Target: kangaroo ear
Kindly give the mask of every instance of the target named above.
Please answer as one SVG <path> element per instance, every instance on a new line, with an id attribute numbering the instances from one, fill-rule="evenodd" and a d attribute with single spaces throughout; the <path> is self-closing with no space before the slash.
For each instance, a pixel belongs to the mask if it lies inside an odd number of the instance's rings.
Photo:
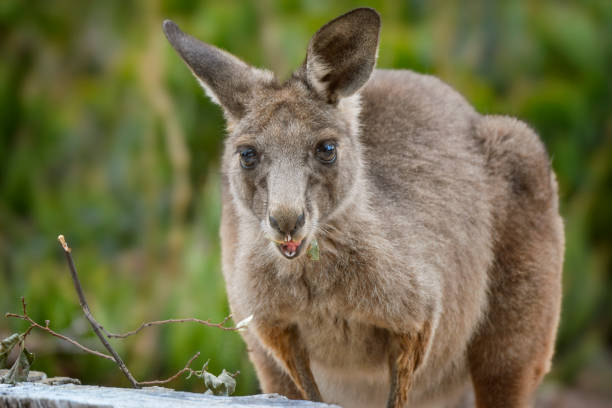
<path id="1" fill-rule="evenodd" d="M 178 53 L 196 77 L 201 85 L 212 100 L 223 107 L 228 121 L 237 121 L 246 114 L 246 106 L 256 90 L 264 82 L 274 82 L 274 77 L 270 72 L 256 69 L 248 65 L 236 57 L 224 51 L 200 41 L 185 33 L 173 22 L 166 19 L 163 24 L 163 30 L 169 42 Z"/>
<path id="2" fill-rule="evenodd" d="M 306 60 L 306 74 L 308 83 L 323 97 L 331 103 L 336 103 L 339 98 L 350 96 L 360 89 L 368 80 L 375 66 L 379 41 L 380 17 L 376 11 L 370 8 L 358 8 L 332 20 L 317 31 L 309 43 Z"/>

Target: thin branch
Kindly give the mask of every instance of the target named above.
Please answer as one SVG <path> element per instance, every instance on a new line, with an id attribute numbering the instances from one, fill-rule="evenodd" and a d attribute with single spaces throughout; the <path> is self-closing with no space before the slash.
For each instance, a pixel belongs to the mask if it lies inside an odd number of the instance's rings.
<path id="1" fill-rule="evenodd" d="M 71 250 L 67 244 L 63 235 L 59 235 L 58 239 L 64 250 L 74 285 L 78 295 L 80 304 L 83 311 L 93 330 L 105 347 L 110 353 L 122 372 L 128 379 L 134 388 L 140 388 L 139 384 L 129 371 L 119 355 L 112 347 L 102 332 L 100 324 L 96 321 L 90 311 L 81 286 L 73 259 L 71 254 Z"/>
<path id="2" fill-rule="evenodd" d="M 223 325 L 233 316 L 231 314 L 223 319 L 220 323 L 211 323 L 210 320 L 203 320 L 195 318 L 169 319 L 165 320 L 155 321 L 144 323 L 138 328 L 134 330 L 121 334 L 112 333 L 101 327 L 107 337 L 112 338 L 125 338 L 138 333 L 146 327 L 163 325 L 170 323 L 176 323 L 193 322 L 201 324 L 210 327 L 215 327 L 223 330 L 230 331 L 235 331 L 239 329 L 235 327 L 227 327 Z"/>
<path id="3" fill-rule="evenodd" d="M 113 357 L 109 355 L 93 350 L 87 347 L 82 345 L 76 341 L 68 337 L 58 333 L 49 328 L 49 320 L 45 321 L 45 327 L 36 322 L 27 314 L 26 307 L 26 303 L 23 297 L 21 298 L 24 315 L 20 315 L 12 313 L 6 313 L 4 317 L 11 318 L 16 318 L 24 320 L 30 323 L 30 327 L 26 331 L 24 334 L 24 339 L 34 327 L 42 330 L 52 335 L 72 344 L 78 348 L 84 351 L 112 361 L 114 361 Z"/>
<path id="4" fill-rule="evenodd" d="M 158 380 L 139 382 L 138 383 L 139 386 L 143 386 L 156 385 L 165 384 L 170 382 L 174 380 L 182 374 L 186 372 L 194 371 L 189 367 L 195 359 L 199 357 L 200 353 L 201 352 L 197 352 L 186 364 L 183 369 L 180 370 L 175 374 L 167 379 L 163 380 Z"/>

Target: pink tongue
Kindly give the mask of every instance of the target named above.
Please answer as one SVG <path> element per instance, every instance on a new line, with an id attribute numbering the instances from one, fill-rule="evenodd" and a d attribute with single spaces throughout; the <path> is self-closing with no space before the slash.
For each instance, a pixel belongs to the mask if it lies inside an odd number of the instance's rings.
<path id="1" fill-rule="evenodd" d="M 300 244 L 300 242 L 290 241 L 282 244 L 283 248 L 291 252 L 295 252 L 299 246 Z"/>

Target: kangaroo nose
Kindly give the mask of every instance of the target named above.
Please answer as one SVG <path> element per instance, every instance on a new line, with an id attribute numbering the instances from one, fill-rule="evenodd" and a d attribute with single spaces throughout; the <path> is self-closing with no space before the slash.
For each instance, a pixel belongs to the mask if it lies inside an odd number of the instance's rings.
<path id="1" fill-rule="evenodd" d="M 273 228 L 284 236 L 289 235 L 293 236 L 304 226 L 305 220 L 305 216 L 303 212 L 297 216 L 293 213 L 288 211 L 278 211 L 280 212 L 275 212 L 274 217 L 271 213 L 269 216 L 269 222 L 272 227 Z"/>

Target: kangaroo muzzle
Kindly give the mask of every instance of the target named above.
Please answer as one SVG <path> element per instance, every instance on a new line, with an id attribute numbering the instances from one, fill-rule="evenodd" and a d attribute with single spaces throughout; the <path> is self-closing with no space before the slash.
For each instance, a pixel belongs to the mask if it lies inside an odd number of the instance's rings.
<path id="1" fill-rule="evenodd" d="M 270 226 L 276 235 L 275 241 L 283 255 L 289 259 L 297 256 L 300 252 L 304 238 L 302 230 L 305 224 L 305 215 L 303 210 L 299 211 L 282 208 L 271 211 L 268 220 Z"/>

